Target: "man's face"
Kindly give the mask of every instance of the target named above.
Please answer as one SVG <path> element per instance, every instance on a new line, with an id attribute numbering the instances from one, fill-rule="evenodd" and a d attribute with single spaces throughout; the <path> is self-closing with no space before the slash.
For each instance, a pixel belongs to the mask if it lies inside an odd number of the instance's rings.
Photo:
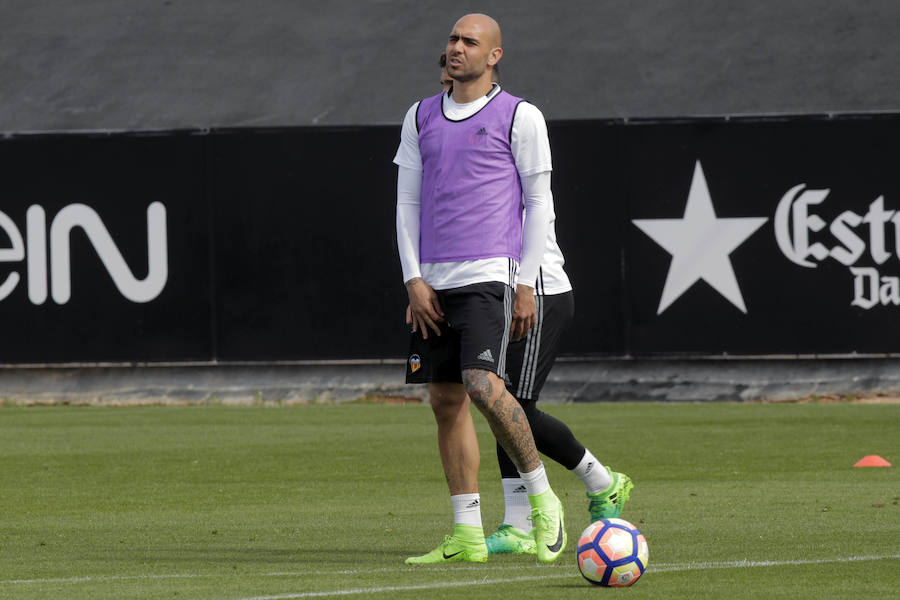
<path id="1" fill-rule="evenodd" d="M 482 23 L 477 19 L 466 17 L 457 22 L 450 34 L 446 48 L 447 64 L 447 73 L 454 80 L 461 82 L 469 81 L 480 77 L 487 68 L 488 60 L 493 49 L 490 44 L 491 40 Z"/>
<path id="2" fill-rule="evenodd" d="M 453 79 L 449 75 L 447 71 L 446 67 L 441 67 L 441 75 L 440 84 L 445 92 L 452 87 Z"/>

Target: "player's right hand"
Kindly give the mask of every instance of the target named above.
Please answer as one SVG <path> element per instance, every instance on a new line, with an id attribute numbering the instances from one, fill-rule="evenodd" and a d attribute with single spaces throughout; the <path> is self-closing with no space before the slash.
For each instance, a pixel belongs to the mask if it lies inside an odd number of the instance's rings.
<path id="1" fill-rule="evenodd" d="M 428 339 L 428 328 L 432 329 L 437 335 L 441 335 L 438 323 L 443 322 L 444 318 L 436 292 L 419 276 L 406 282 L 409 299 L 409 311 L 411 315 L 412 327 L 412 333 L 421 330 L 424 339 Z"/>
<path id="2" fill-rule="evenodd" d="M 535 289 L 524 284 L 518 284 L 516 291 L 513 314 L 510 327 L 510 339 L 517 342 L 527 336 L 529 331 L 536 323 L 536 304 L 533 293 Z"/>

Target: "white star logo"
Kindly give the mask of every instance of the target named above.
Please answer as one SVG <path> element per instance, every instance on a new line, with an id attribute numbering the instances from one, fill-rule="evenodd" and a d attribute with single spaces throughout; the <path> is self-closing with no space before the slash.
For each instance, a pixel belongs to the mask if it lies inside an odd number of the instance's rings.
<path id="1" fill-rule="evenodd" d="M 748 313 L 730 260 L 729 255 L 767 221 L 766 217 L 720 218 L 716 217 L 701 164 L 697 160 L 683 219 L 638 219 L 631 221 L 659 245 L 672 255 L 672 259 L 657 312 L 658 316 L 701 278 L 743 312 Z"/>

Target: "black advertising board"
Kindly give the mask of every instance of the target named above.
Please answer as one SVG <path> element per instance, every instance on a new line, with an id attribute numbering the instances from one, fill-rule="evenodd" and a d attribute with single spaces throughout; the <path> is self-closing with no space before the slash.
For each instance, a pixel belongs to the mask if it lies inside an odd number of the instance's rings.
<path id="1" fill-rule="evenodd" d="M 624 201 L 628 203 L 625 246 L 626 304 L 629 308 L 626 346 L 630 355 L 715 354 L 760 355 L 809 354 L 890 353 L 900 350 L 900 321 L 896 317 L 900 296 L 896 277 L 900 272 L 900 184 L 894 164 L 900 145 L 897 117 L 866 119 L 794 119 L 632 124 L 626 128 L 624 152 L 627 171 Z"/>
<path id="2" fill-rule="evenodd" d="M 622 201 L 623 187 L 622 125 L 609 121 L 561 121 L 548 124 L 553 160 L 552 185 L 558 242 L 566 260 L 565 269 L 574 289 L 576 311 L 572 325 L 565 334 L 562 345 L 567 355 L 622 355 L 625 348 L 625 315 L 622 269 L 624 238 L 627 232 L 621 225 L 627 217 L 627 204 Z"/>
<path id="3" fill-rule="evenodd" d="M 218 132 L 213 139 L 212 179 L 214 183 L 217 311 L 217 359 L 222 360 L 327 360 L 374 359 L 403 356 L 408 342 L 404 323 L 405 297 L 394 233 L 396 168 L 391 162 L 400 135 L 397 127 L 347 128 Z"/>
<path id="4" fill-rule="evenodd" d="M 0 217 L 0 325 L 4 343 L 0 344 L 0 362 L 15 363 L 172 361 L 208 360 L 211 355 L 208 218 L 205 170 L 206 137 L 184 133 L 168 133 L 164 135 L 39 135 L 0 139 L 3 188 Z"/>
<path id="5" fill-rule="evenodd" d="M 0 210 L 0 363 L 250 362 L 403 358 L 407 347 L 406 306 L 394 234 L 396 168 L 391 162 L 399 140 L 399 126 L 372 126 L 104 134 L 14 135 L 0 139 L 0 170 L 5 185 Z M 897 312 L 900 307 L 900 181 L 891 165 L 900 145 L 900 116 L 878 115 L 867 117 L 550 122 L 557 234 L 576 295 L 576 319 L 563 341 L 563 355 L 611 357 L 880 354 L 900 352 Z"/>

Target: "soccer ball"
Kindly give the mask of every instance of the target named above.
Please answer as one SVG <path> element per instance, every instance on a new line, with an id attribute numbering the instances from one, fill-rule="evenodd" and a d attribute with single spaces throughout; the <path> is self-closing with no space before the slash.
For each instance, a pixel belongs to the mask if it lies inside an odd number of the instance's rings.
<path id="1" fill-rule="evenodd" d="M 586 528 L 579 538 L 577 548 L 577 560 L 579 568 L 584 578 L 595 585 L 607 587 L 622 587 L 632 585 L 643 573 L 648 563 L 648 546 L 644 535 L 631 523 L 619 518 L 597 520 Z"/>

